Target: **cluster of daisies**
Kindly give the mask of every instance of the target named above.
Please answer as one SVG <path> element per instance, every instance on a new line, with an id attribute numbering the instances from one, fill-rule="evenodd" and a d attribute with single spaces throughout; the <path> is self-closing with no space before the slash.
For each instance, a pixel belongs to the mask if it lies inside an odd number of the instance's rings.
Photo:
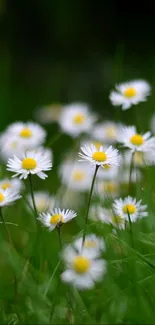
<path id="1" fill-rule="evenodd" d="M 128 126 L 110 121 L 98 122 L 98 118 L 91 110 L 87 104 L 79 103 L 74 103 L 64 106 L 57 104 L 36 111 L 36 116 L 42 123 L 57 122 L 62 133 L 78 139 L 79 153 L 71 151 L 60 165 L 58 169 L 58 174 L 61 180 L 62 187 L 56 196 L 44 191 L 38 191 L 27 195 L 27 200 L 29 208 L 37 210 L 37 218 L 42 225 L 46 227 L 49 231 L 58 230 L 66 223 L 77 217 L 77 214 L 71 206 L 85 204 L 89 219 L 98 222 L 109 224 L 116 228 L 124 229 L 128 227 L 129 221 L 136 222 L 138 218 L 147 217 L 147 206 L 143 205 L 141 201 L 128 195 L 128 185 L 142 180 L 144 166 L 155 165 L 155 138 L 150 132 L 140 133 L 135 126 Z M 0 182 L 0 207 L 7 206 L 22 197 L 21 193 L 25 190 L 23 180 L 28 178 L 32 187 L 32 178 L 35 174 L 44 181 L 47 176 L 46 172 L 52 170 L 53 155 L 51 149 L 44 147 L 46 140 L 46 132 L 42 126 L 32 122 L 18 122 L 11 125 L 1 134 L 0 139 L 1 160 L 7 163 L 7 170 L 13 173 L 13 179 L 5 179 Z M 94 234 L 87 235 L 86 221 L 83 215 L 84 232 L 82 236 L 75 239 L 72 244 L 63 247 L 61 255 L 66 267 L 61 275 L 62 280 L 81 289 L 92 288 L 96 281 L 102 280 L 106 269 L 106 262 L 103 257 L 104 252 L 106 248 L 103 238 L 98 237 Z M 146 81 L 139 80 L 116 85 L 116 90 L 111 92 L 110 100 L 113 105 L 120 105 L 124 111 L 137 103 L 146 101 L 151 89 L 150 85 Z M 87 203 L 81 201 L 86 192 L 90 192 L 91 206 L 87 210 Z M 151 123 L 152 132 L 155 133 L 155 117 L 153 117 Z M 131 163 L 134 167 L 129 174 Z"/>

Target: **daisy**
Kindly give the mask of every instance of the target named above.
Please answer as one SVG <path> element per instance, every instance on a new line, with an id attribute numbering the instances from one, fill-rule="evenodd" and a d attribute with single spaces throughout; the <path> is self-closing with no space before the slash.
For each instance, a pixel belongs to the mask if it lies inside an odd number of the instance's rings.
<path id="1" fill-rule="evenodd" d="M 96 185 L 96 191 L 97 193 L 101 200 L 102 199 L 105 197 L 116 197 L 118 195 L 119 189 L 119 185 L 117 181 L 115 180 L 99 180 Z"/>
<path id="2" fill-rule="evenodd" d="M 105 249 L 105 244 L 103 238 L 99 237 L 98 237 L 94 234 L 90 234 L 86 236 L 83 246 L 83 238 L 81 237 L 79 238 L 74 241 L 73 245 L 78 252 L 80 252 L 83 250 L 81 249 L 88 250 L 89 253 L 90 252 L 92 257 L 96 257 L 100 255 Z"/>
<path id="3" fill-rule="evenodd" d="M 63 107 L 62 111 L 60 115 L 59 123 L 62 130 L 63 131 L 68 134 L 74 137 L 78 137 L 81 133 L 90 131 L 92 127 L 95 120 L 95 118 L 90 111 L 88 106 L 86 105 L 88 104 L 78 103 L 73 103 Z"/>
<path id="4" fill-rule="evenodd" d="M 40 214 L 38 218 L 45 227 L 49 228 L 49 232 L 50 231 L 54 230 L 57 226 L 61 226 L 63 223 L 67 223 L 68 222 L 77 216 L 76 212 L 75 212 L 72 210 L 66 209 L 68 210 L 56 208 L 50 212 L 46 213 L 44 213 Z"/>
<path id="5" fill-rule="evenodd" d="M 52 166 L 51 162 L 42 151 L 36 153 L 35 151 L 29 151 L 25 153 L 24 152 L 22 159 L 21 159 L 16 156 L 13 157 L 13 159 L 9 159 L 7 165 L 7 170 L 12 171 L 10 172 L 15 172 L 15 175 L 13 177 L 19 176 L 20 174 L 20 179 L 26 179 L 30 173 L 31 174 L 33 175 L 36 174 L 42 179 L 44 179 L 48 176 L 42 171 L 47 171 L 51 170 Z"/>
<path id="6" fill-rule="evenodd" d="M 18 192 L 23 188 L 23 184 L 22 184 L 21 180 L 17 179 L 2 179 L 4 180 L 0 181 L 0 189 L 6 190 L 6 189 L 10 188 L 15 191 Z"/>
<path id="7" fill-rule="evenodd" d="M 36 119 L 42 123 L 48 124 L 52 122 L 58 122 L 59 120 L 60 114 L 62 109 L 62 105 L 58 103 L 53 103 L 53 104 L 42 107 L 36 110 L 35 115 Z"/>
<path id="8" fill-rule="evenodd" d="M 90 219 L 94 221 L 99 221 L 103 223 L 110 224 L 111 224 L 115 227 L 117 227 L 121 229 L 124 229 L 125 227 L 125 218 L 122 216 L 116 213 L 110 209 L 104 208 L 99 205 L 95 205 L 97 206 L 92 206 L 90 213 Z"/>
<path id="9" fill-rule="evenodd" d="M 149 132 L 144 133 L 146 134 L 138 134 L 135 126 L 130 126 L 128 127 L 123 128 L 118 139 L 118 142 L 122 143 L 124 146 L 130 148 L 132 151 L 133 152 L 137 151 L 148 152 L 155 149 L 155 137 L 151 137 L 151 133 Z"/>
<path id="10" fill-rule="evenodd" d="M 92 180 L 92 169 L 88 168 L 87 164 L 82 164 L 78 162 L 76 164 L 75 162 L 71 160 L 67 160 L 61 165 L 60 170 L 60 174 L 62 181 L 63 185 L 64 184 L 70 189 L 77 191 L 88 191 L 90 188 Z"/>
<path id="11" fill-rule="evenodd" d="M 145 165 L 150 166 L 151 166 L 155 165 L 155 152 L 151 150 L 149 151 L 144 152 L 140 151 L 136 151 L 134 154 L 133 158 L 134 166 L 139 167 L 144 167 Z M 123 163 L 125 166 L 129 166 L 131 164 L 132 152 L 130 150 L 126 150 L 123 155 Z"/>
<path id="12" fill-rule="evenodd" d="M 104 151 L 102 146 L 97 150 L 95 146 L 92 143 L 90 146 L 84 145 L 86 146 L 82 147 L 81 148 L 82 153 L 79 153 L 80 159 L 81 157 L 80 161 L 87 161 L 94 165 L 99 166 L 105 167 L 105 168 L 109 166 L 118 166 L 120 163 L 120 156 L 117 149 L 113 149 L 113 147 L 111 146 L 106 150 Z"/>
<path id="13" fill-rule="evenodd" d="M 5 189 L 0 188 L 0 207 L 8 206 L 9 205 L 13 204 L 13 202 L 21 198 L 21 197 L 18 192 L 13 189 L 9 188 L 8 188 L 4 190 Z"/>
<path id="14" fill-rule="evenodd" d="M 45 212 L 51 210 L 49 209 L 53 209 L 55 205 L 55 201 L 56 201 L 54 196 L 51 196 L 48 192 L 38 191 L 36 192 L 34 192 L 34 196 L 36 208 L 39 213 Z M 33 204 L 32 199 L 30 195 L 28 195 L 28 201 L 30 205 L 32 208 L 33 210 Z"/>
<path id="15" fill-rule="evenodd" d="M 151 89 L 150 85 L 145 81 L 143 80 L 135 80 L 133 81 L 132 81 L 116 85 L 116 91 L 112 91 L 109 98 L 114 106 L 122 106 L 122 109 L 125 110 L 129 109 L 132 105 L 135 105 L 139 103 L 140 102 L 145 102 L 150 93 Z"/>
<path id="16" fill-rule="evenodd" d="M 97 177 L 100 180 L 111 181 L 115 180 L 114 181 L 118 178 L 119 170 L 119 166 L 104 165 L 102 169 L 101 167 L 98 172 Z"/>
<path id="17" fill-rule="evenodd" d="M 92 134 L 95 139 L 104 143 L 111 143 L 109 144 L 115 143 L 119 134 L 119 131 L 122 126 L 122 125 L 111 121 L 107 121 L 102 123 L 101 123 L 94 126 L 92 133 Z"/>
<path id="18" fill-rule="evenodd" d="M 1 157 L 5 162 L 11 157 L 13 157 L 13 155 L 21 156 L 21 155 L 24 151 L 23 145 L 17 136 L 9 135 L 9 137 L 8 138 L 8 134 L 2 134 L 0 138 L 0 149 Z"/>
<path id="19" fill-rule="evenodd" d="M 85 249 L 80 252 L 76 251 L 73 247 L 69 246 L 69 247 L 65 248 L 62 255 L 64 260 L 66 264 L 67 270 L 64 271 L 61 275 L 62 280 L 65 282 L 70 283 L 75 287 L 79 288 L 80 289 L 89 289 L 94 287 L 96 281 L 102 280 L 103 276 L 106 271 L 106 263 L 104 260 L 98 259 L 94 259 L 91 252 Z"/>
<path id="20" fill-rule="evenodd" d="M 8 134 L 8 138 L 12 136 L 16 136 L 22 144 L 24 147 L 26 149 L 35 148 L 33 147 L 41 145 L 44 141 L 46 136 L 46 132 L 45 131 L 39 124 L 31 122 L 24 123 L 22 122 L 17 122 L 12 124 L 7 128 L 6 133 L 7 136 Z"/>
<path id="21" fill-rule="evenodd" d="M 147 205 L 141 205 L 141 201 L 143 200 L 139 200 L 137 203 L 136 199 L 129 196 L 124 199 L 116 199 L 114 202 L 113 207 L 116 214 L 117 215 L 119 215 L 127 220 L 128 220 L 128 216 L 129 214 L 132 222 L 133 222 L 142 217 L 148 216 L 148 213 L 145 211 L 147 207 Z"/>

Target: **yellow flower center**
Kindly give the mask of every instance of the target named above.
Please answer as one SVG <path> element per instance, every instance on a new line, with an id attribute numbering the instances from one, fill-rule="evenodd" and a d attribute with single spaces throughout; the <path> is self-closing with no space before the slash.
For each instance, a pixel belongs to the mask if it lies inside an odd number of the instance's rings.
<path id="1" fill-rule="evenodd" d="M 73 176 L 72 174 L 73 180 L 78 181 L 82 181 L 85 177 L 85 173 L 81 171 L 77 171 L 73 172 Z"/>
<path id="2" fill-rule="evenodd" d="M 76 124 L 82 124 L 85 120 L 85 115 L 83 114 L 79 114 L 81 113 L 77 114 L 73 117 L 73 122 Z"/>
<path id="3" fill-rule="evenodd" d="M 95 152 L 94 153 L 92 157 L 95 161 L 102 162 L 106 161 L 107 157 L 106 153 L 104 152 L 97 151 Z"/>
<path id="4" fill-rule="evenodd" d="M 127 213 L 132 214 L 136 212 L 136 207 L 134 205 L 130 204 L 126 204 L 125 206 L 124 204 L 123 211 L 125 213 Z"/>
<path id="5" fill-rule="evenodd" d="M 120 216 L 112 216 L 111 219 L 112 224 L 121 225 L 124 221 L 124 219 Z"/>
<path id="6" fill-rule="evenodd" d="M 61 216 L 63 215 L 57 214 L 52 216 L 51 215 L 50 222 L 52 225 L 56 225 L 59 224 L 59 223 L 64 221 L 64 218 Z"/>
<path id="7" fill-rule="evenodd" d="M 95 141 L 94 140 L 93 144 L 96 148 L 98 151 L 102 145 L 103 147 L 103 144 L 99 142 Z"/>
<path id="8" fill-rule="evenodd" d="M 91 265 L 90 260 L 87 258 L 79 255 L 79 256 L 76 257 L 73 262 L 73 267 L 76 272 L 82 274 L 82 273 L 86 273 L 89 269 Z"/>
<path id="9" fill-rule="evenodd" d="M 97 244 L 95 240 L 86 240 L 84 244 L 84 247 L 87 248 L 94 248 L 98 245 Z"/>
<path id="10" fill-rule="evenodd" d="M 137 134 L 133 135 L 130 139 L 130 142 L 134 145 L 140 146 L 141 145 L 145 142 L 144 141 L 143 137 L 139 134 Z"/>
<path id="11" fill-rule="evenodd" d="M 24 138 L 30 138 L 32 135 L 32 131 L 31 130 L 27 128 L 23 128 L 20 133 L 20 136 Z"/>
<path id="12" fill-rule="evenodd" d="M 11 188 L 13 186 L 9 183 L 3 183 L 1 186 L 2 189 L 5 190 L 8 188 Z"/>
<path id="13" fill-rule="evenodd" d="M 108 128 L 107 126 L 105 130 L 107 137 L 112 138 L 112 139 L 116 137 L 116 131 L 114 127 L 110 126 Z"/>
<path id="14" fill-rule="evenodd" d="M 25 169 L 30 170 L 31 169 L 35 169 L 37 165 L 37 163 L 35 159 L 31 158 L 25 158 L 22 162 L 22 168 Z"/>
<path id="15" fill-rule="evenodd" d="M 13 141 L 11 144 L 11 146 L 14 150 L 15 149 L 17 148 L 18 142 L 17 141 Z"/>
<path id="16" fill-rule="evenodd" d="M 5 198 L 3 194 L 1 192 L 0 194 L 0 202 L 3 202 Z"/>
<path id="17" fill-rule="evenodd" d="M 107 164 L 104 164 L 103 168 L 106 169 L 112 168 L 111 167 L 111 165 Z"/>
<path id="18" fill-rule="evenodd" d="M 117 189 L 117 185 L 115 183 L 111 182 L 107 182 L 106 184 L 106 181 L 103 185 L 103 190 L 108 191 L 106 192 L 114 193 Z"/>
<path id="19" fill-rule="evenodd" d="M 128 98 L 131 98 L 135 96 L 136 95 L 136 91 L 135 88 L 131 87 L 127 88 L 124 92 L 124 96 Z"/>

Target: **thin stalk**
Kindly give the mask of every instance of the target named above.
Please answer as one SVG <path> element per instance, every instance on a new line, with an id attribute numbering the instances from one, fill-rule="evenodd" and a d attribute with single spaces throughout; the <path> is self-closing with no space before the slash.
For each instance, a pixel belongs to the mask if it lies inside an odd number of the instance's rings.
<path id="1" fill-rule="evenodd" d="M 6 224 L 2 211 L 2 208 L 0 208 L 0 216 L 4 226 L 8 241 L 9 242 L 12 247 L 13 245 L 13 244 L 11 236 Z"/>
<path id="2" fill-rule="evenodd" d="M 99 166 L 96 165 L 95 171 L 94 174 L 92 181 L 91 187 L 89 195 L 88 203 L 85 216 L 85 221 L 83 233 L 82 246 L 84 245 L 86 234 L 87 226 L 88 222 L 88 218 L 90 206 L 92 195 L 94 186 L 95 180 Z"/>
<path id="3" fill-rule="evenodd" d="M 132 223 L 130 216 L 129 210 L 128 212 L 128 218 L 130 230 L 130 234 L 131 244 L 134 249 L 134 243 L 133 236 Z"/>
<path id="4" fill-rule="evenodd" d="M 63 245 L 62 244 L 62 239 L 61 230 L 61 226 L 59 226 L 55 229 L 57 229 L 58 237 L 60 249 L 61 250 Z"/>
<path id="5" fill-rule="evenodd" d="M 47 142 L 47 146 L 50 147 L 59 140 L 62 135 L 62 133 L 59 133 L 55 135 Z"/>
<path id="6" fill-rule="evenodd" d="M 132 186 L 132 174 L 134 166 L 134 153 L 133 151 L 131 158 L 130 168 L 129 173 L 129 194 L 131 192 Z"/>
<path id="7" fill-rule="evenodd" d="M 38 215 L 37 208 L 36 207 L 34 195 L 32 183 L 32 177 L 30 173 L 28 178 L 29 178 L 30 187 L 30 191 L 33 205 L 34 211 L 37 218 Z"/>

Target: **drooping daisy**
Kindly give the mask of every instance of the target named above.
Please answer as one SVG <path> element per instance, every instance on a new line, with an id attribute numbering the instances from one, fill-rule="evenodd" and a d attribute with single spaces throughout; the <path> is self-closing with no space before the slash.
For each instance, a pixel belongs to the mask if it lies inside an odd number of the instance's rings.
<path id="1" fill-rule="evenodd" d="M 112 144 L 115 143 L 118 137 L 120 128 L 122 128 L 122 126 L 121 124 L 110 121 L 106 121 L 106 122 L 101 123 L 94 126 L 92 133 L 93 137 L 97 140 L 101 142 L 106 143 Z"/>
<path id="2" fill-rule="evenodd" d="M 118 166 L 120 163 L 120 155 L 117 149 L 113 149 L 113 148 L 111 145 L 105 152 L 102 146 L 97 150 L 95 146 L 92 143 L 90 146 L 86 146 L 82 147 L 81 148 L 82 153 L 79 153 L 80 159 L 81 157 L 80 161 L 87 161 L 94 165 L 105 167 L 111 166 Z"/>
<path id="3" fill-rule="evenodd" d="M 135 126 L 131 126 L 123 128 L 118 139 L 118 141 L 124 145 L 126 147 L 130 148 L 132 151 L 133 152 L 137 151 L 148 152 L 154 149 L 155 149 L 155 137 L 151 137 L 151 133 L 149 132 L 144 133 L 146 134 L 139 134 L 137 131 Z"/>
<path id="4" fill-rule="evenodd" d="M 36 192 L 34 192 L 34 196 L 36 208 L 39 213 L 45 212 L 51 210 L 55 207 L 55 201 L 56 201 L 54 196 L 51 196 L 48 192 L 38 191 Z M 33 210 L 33 204 L 32 199 L 30 195 L 28 195 L 28 201 L 30 205 L 32 208 Z"/>
<path id="5" fill-rule="evenodd" d="M 0 188 L 0 207 L 8 206 L 9 205 L 13 204 L 13 202 L 21 198 L 21 194 L 20 196 L 19 193 L 13 189 L 9 188 L 5 189 Z"/>
<path id="6" fill-rule="evenodd" d="M 44 141 L 46 136 L 46 132 L 45 131 L 39 124 L 31 122 L 24 123 L 22 122 L 17 122 L 12 124 L 7 128 L 6 133 L 7 135 L 8 133 L 8 137 L 12 135 L 12 136 L 16 136 L 26 149 L 35 148 L 33 147 L 37 146 L 41 145 Z"/>
<path id="7" fill-rule="evenodd" d="M 68 210 L 56 208 L 50 212 L 46 213 L 41 213 L 38 218 L 44 226 L 48 228 L 50 232 L 51 231 L 54 230 L 56 227 L 68 222 L 77 216 L 76 212 L 72 210 L 66 209 Z"/>
<path id="8" fill-rule="evenodd" d="M 103 239 L 104 238 L 98 237 L 94 234 L 90 234 L 86 236 L 83 246 L 83 239 L 82 237 L 78 238 L 74 241 L 73 245 L 78 252 L 81 253 L 82 249 L 87 250 L 90 252 L 92 257 L 96 257 L 100 255 L 105 249 L 105 243 Z"/>
<path id="9" fill-rule="evenodd" d="M 21 159 L 16 156 L 13 157 L 13 159 L 9 159 L 7 165 L 7 170 L 8 170 L 15 173 L 16 174 L 12 177 L 20 176 L 20 179 L 26 179 L 30 173 L 31 174 L 33 175 L 36 174 L 42 179 L 44 179 L 48 176 L 43 172 L 51 170 L 52 166 L 51 161 L 46 157 L 42 151 L 40 152 L 35 153 L 35 151 L 29 151 L 24 154 L 23 153 L 23 158 Z"/>
<path id="10" fill-rule="evenodd" d="M 80 289 L 86 289 L 93 288 L 95 284 L 96 281 L 99 281 L 103 279 L 103 276 L 106 270 L 106 262 L 102 259 L 94 259 L 92 253 L 87 250 L 83 249 L 80 253 L 73 248 L 75 247 L 68 246 L 70 247 L 65 248 L 63 252 L 63 258 L 65 262 L 67 268 L 61 275 L 62 280 L 67 283 L 69 283 L 75 287 L 79 288 Z"/>
<path id="11" fill-rule="evenodd" d="M 136 221 L 139 218 L 147 216 L 148 214 L 145 210 L 147 209 L 147 205 L 141 205 L 142 200 L 139 200 L 137 203 L 136 199 L 129 196 L 124 199 L 116 199 L 114 202 L 113 207 L 116 214 L 117 215 L 119 215 L 127 220 L 128 220 L 129 215 L 132 222 Z"/>
<path id="12" fill-rule="evenodd" d="M 140 102 L 145 102 L 150 93 L 151 89 L 150 85 L 144 80 L 136 80 L 128 82 L 116 85 L 116 91 L 112 91 L 110 94 L 110 97 L 109 97 L 113 105 L 118 106 L 122 106 L 122 109 L 125 110 L 129 109 L 132 105 L 135 105 L 139 103 Z"/>
<path id="13" fill-rule="evenodd" d="M 53 103 L 53 104 L 45 106 L 40 108 L 35 111 L 35 115 L 36 119 L 42 123 L 44 123 L 48 124 L 54 122 L 58 122 L 59 118 L 62 108 L 62 104 L 57 103 Z"/>
<path id="14" fill-rule="evenodd" d="M 116 197 L 118 194 L 119 190 L 119 186 L 118 181 L 114 180 L 99 180 L 98 182 L 97 180 L 96 187 L 96 192 L 98 196 L 99 196 L 101 200 L 102 199 L 106 197 Z"/>
<path id="15" fill-rule="evenodd" d="M 102 206 L 98 205 L 93 205 L 90 212 L 90 219 L 94 221 L 99 221 L 103 223 L 110 224 L 111 224 L 115 227 L 117 227 L 121 229 L 124 229 L 125 227 L 125 218 L 122 216 L 116 213 L 114 213 L 114 211 L 110 209 L 104 208 Z"/>
<path id="16" fill-rule="evenodd" d="M 91 130 L 93 124 L 95 120 L 94 116 L 89 109 L 88 105 L 87 104 L 79 103 L 73 103 L 63 107 L 62 111 L 60 115 L 59 123 L 62 130 L 63 131 L 68 134 L 74 137 L 78 137 L 81 133 L 85 133 Z"/>
<path id="17" fill-rule="evenodd" d="M 60 175 L 62 179 L 62 183 L 66 185 L 69 189 L 72 189 L 76 191 L 88 191 L 90 188 L 92 180 L 92 169 L 87 166 L 87 164 L 82 164 L 78 162 L 76 164 L 74 161 L 70 160 L 69 161 L 67 160 L 61 165 L 60 170 Z"/>
<path id="18" fill-rule="evenodd" d="M 21 180 L 17 179 L 2 179 L 4 180 L 0 181 L 0 189 L 6 190 L 6 189 L 10 188 L 15 191 L 18 192 L 23 188 L 23 184 Z"/>

